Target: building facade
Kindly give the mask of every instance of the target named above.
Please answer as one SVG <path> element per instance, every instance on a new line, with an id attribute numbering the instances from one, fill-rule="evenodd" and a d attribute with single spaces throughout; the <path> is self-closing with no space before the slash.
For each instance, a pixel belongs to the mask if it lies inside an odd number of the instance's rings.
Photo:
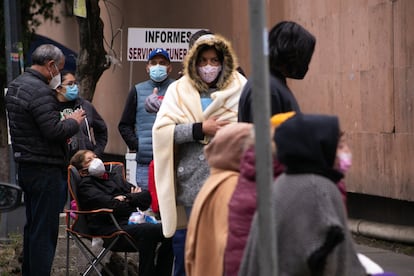
<path id="1" fill-rule="evenodd" d="M 353 167 L 346 178 L 347 188 L 352 192 L 410 202 L 414 202 L 414 162 L 410 161 L 414 153 L 414 51 L 414 0 L 266 0 L 267 25 L 269 29 L 280 20 L 292 20 L 301 24 L 316 36 L 317 42 L 315 52 L 306 78 L 302 81 L 289 81 L 304 112 L 332 114 L 338 115 L 353 152 Z M 223 35 L 232 42 L 241 66 L 248 76 L 251 72 L 249 46 L 249 1 L 230 0 L 196 1 L 188 0 L 166 1 L 134 1 L 118 0 L 116 6 L 108 6 L 101 0 L 101 17 L 105 23 L 105 39 L 110 42 L 115 32 L 122 32 L 113 41 L 112 50 L 120 60 L 120 66 L 114 66 L 104 72 L 96 88 L 93 102 L 108 124 L 109 140 L 106 153 L 124 155 L 127 148 L 118 132 L 117 126 L 131 85 L 146 79 L 145 62 L 127 62 L 127 28 L 206 28 Z M 79 49 L 76 20 L 68 17 L 59 25 L 45 23 L 37 30 L 40 35 L 47 35 L 75 51 Z M 173 77 L 177 76 L 181 63 L 174 63 Z"/>

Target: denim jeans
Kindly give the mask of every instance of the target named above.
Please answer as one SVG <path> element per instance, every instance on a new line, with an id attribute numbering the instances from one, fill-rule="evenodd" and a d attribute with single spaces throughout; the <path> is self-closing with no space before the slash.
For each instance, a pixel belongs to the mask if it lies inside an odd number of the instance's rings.
<path id="1" fill-rule="evenodd" d="M 62 190 L 62 185 L 67 185 L 63 180 L 63 170 L 61 167 L 42 164 L 28 163 L 20 163 L 18 170 L 18 181 L 24 192 L 24 197 L 26 208 L 26 223 L 24 227 L 22 275 L 39 276 L 46 276 L 50 275 L 56 248 L 59 226 L 59 214 L 63 205 Z"/>
<path id="2" fill-rule="evenodd" d="M 174 261 L 174 276 L 184 276 L 186 275 L 185 270 L 185 243 L 187 231 L 187 229 L 181 229 L 176 231 L 173 237 L 173 241 Z M 189 219 L 192 208 L 192 206 L 188 206 L 190 207 L 185 207 L 187 217 Z"/>
<path id="3" fill-rule="evenodd" d="M 174 276 L 185 276 L 185 262 L 184 258 L 185 254 L 185 241 L 186 237 L 187 229 L 181 229 L 176 231 L 173 237 L 173 241 L 174 261 Z"/>

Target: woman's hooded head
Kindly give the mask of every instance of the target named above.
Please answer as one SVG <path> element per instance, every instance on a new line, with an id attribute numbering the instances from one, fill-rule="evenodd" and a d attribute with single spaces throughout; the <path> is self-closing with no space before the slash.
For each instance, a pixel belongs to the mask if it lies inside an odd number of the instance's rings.
<path id="1" fill-rule="evenodd" d="M 299 113 L 287 120 L 278 127 L 275 133 L 274 138 L 277 148 L 277 157 L 280 162 L 286 166 L 286 170 L 287 174 L 312 173 L 319 174 L 327 177 L 336 183 L 340 179 L 344 176 L 335 170 L 333 170 L 340 133 L 339 122 L 337 116 L 307 114 Z"/>
<path id="2" fill-rule="evenodd" d="M 207 83 L 203 81 L 199 74 L 197 69 L 198 61 L 202 52 L 209 49 L 215 49 L 216 51 L 222 67 L 221 71 L 217 79 L 216 86 L 219 90 L 226 88 L 230 84 L 233 79 L 232 75 L 238 65 L 237 58 L 232 47 L 230 42 L 220 35 L 214 34 L 206 34 L 197 39 L 184 60 L 184 74 L 188 76 L 194 87 L 199 91 L 206 91 L 210 88 Z"/>
<path id="3" fill-rule="evenodd" d="M 223 127 L 219 130 L 211 141 L 204 149 L 206 158 L 210 167 L 218 168 L 224 170 L 239 171 L 241 157 L 250 138 L 253 137 L 253 125 L 248 123 L 236 123 L 232 124 L 229 124 Z"/>

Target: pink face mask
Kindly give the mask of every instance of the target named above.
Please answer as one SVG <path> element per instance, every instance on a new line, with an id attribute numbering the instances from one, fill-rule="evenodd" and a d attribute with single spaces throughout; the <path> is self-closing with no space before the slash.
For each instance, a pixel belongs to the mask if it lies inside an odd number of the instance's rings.
<path id="1" fill-rule="evenodd" d="M 207 83 L 208 84 L 212 83 L 217 77 L 220 72 L 221 72 L 222 68 L 222 66 L 221 65 L 217 66 L 212 66 L 208 64 L 206 65 L 197 67 L 198 73 L 203 81 Z"/>
<path id="2" fill-rule="evenodd" d="M 343 173 L 345 173 L 351 168 L 352 164 L 352 154 L 350 153 L 346 153 L 342 152 L 337 155 L 338 160 L 339 170 Z"/>

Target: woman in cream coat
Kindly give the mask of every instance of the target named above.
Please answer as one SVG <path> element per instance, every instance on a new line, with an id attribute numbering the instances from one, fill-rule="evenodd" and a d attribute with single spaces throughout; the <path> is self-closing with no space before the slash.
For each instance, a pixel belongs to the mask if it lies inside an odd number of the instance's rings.
<path id="1" fill-rule="evenodd" d="M 239 97 L 246 80 L 237 70 L 237 59 L 229 42 L 221 36 L 208 34 L 199 38 L 189 52 L 184 62 L 184 76 L 170 85 L 163 100 L 153 127 L 153 148 L 156 185 L 164 236 L 169 237 L 173 236 L 178 226 L 184 228 L 195 198 L 201 187 L 209 175 L 209 168 L 203 152 L 203 148 L 215 134 L 219 128 L 229 123 L 236 122 Z"/>

